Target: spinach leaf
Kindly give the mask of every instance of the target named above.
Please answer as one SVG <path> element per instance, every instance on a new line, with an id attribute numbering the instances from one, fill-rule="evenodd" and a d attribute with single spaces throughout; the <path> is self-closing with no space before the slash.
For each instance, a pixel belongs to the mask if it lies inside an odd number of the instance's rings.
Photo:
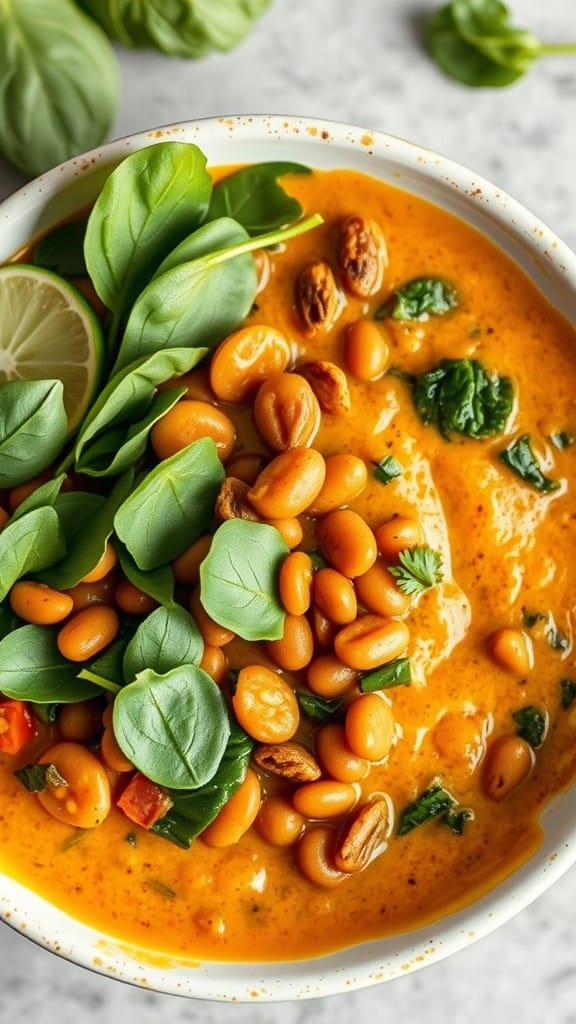
<path id="1" fill-rule="evenodd" d="M 214 534 L 209 552 L 200 567 L 200 600 L 206 612 L 220 625 L 231 630 L 246 640 L 278 639 L 283 635 L 285 613 L 278 596 L 278 575 L 282 562 L 289 552 L 285 542 L 273 526 L 233 518 L 221 524 Z"/>
<path id="2" fill-rule="evenodd" d="M 58 516 L 54 508 L 47 506 L 29 512 L 16 520 L 10 520 L 0 534 L 0 602 L 4 600 L 14 583 L 24 575 L 39 572 L 61 559 L 65 553 L 65 539 Z"/>
<path id="3" fill-rule="evenodd" d="M 103 686 L 104 689 L 112 689 L 113 693 L 119 689 L 124 678 L 123 669 L 123 661 L 126 649 L 141 622 L 139 617 L 122 616 L 120 628 L 116 638 L 106 647 L 104 651 L 82 668 L 78 674 L 79 678 L 93 679 L 95 677 L 113 686 Z"/>
<path id="4" fill-rule="evenodd" d="M 259 248 L 287 240 L 315 227 L 323 220 L 317 215 L 313 215 L 286 228 L 250 238 L 236 222 L 228 218 L 212 222 L 201 229 L 201 239 L 187 239 L 180 251 L 180 256 L 198 241 L 204 244 L 208 236 L 218 238 L 218 248 L 173 266 L 175 258 L 172 254 L 165 265 L 170 268 L 155 276 L 139 296 L 131 311 L 119 352 L 115 370 L 119 370 L 131 362 L 162 347 L 177 347 L 195 344 L 213 347 L 242 323 L 252 306 L 256 294 L 257 278 L 254 260 L 249 254 Z"/>
<path id="5" fill-rule="evenodd" d="M 146 669 L 152 669 L 160 675 L 182 665 L 198 665 L 203 657 L 204 643 L 199 628 L 188 612 L 179 605 L 168 608 L 160 607 L 147 616 L 141 623 L 126 648 L 123 661 L 123 676 L 128 683 Z"/>
<path id="6" fill-rule="evenodd" d="M 174 605 L 174 593 L 175 581 L 171 566 L 163 565 L 148 571 L 140 569 L 124 545 L 117 538 L 116 548 L 121 568 L 124 574 L 134 585 L 157 601 L 160 605 L 169 606 Z"/>
<path id="7" fill-rule="evenodd" d="M 217 0 L 173 0 L 168 6 L 164 0 L 79 0 L 81 6 L 100 22 L 108 34 L 127 47 L 154 48 L 169 55 L 198 59 L 214 49 L 226 51 L 238 45 L 251 29 L 254 21 L 268 6 L 271 0 Z"/>
<path id="8" fill-rule="evenodd" d="M 10 602 L 3 602 L 0 606 L 0 640 L 20 626 L 24 625 L 24 621 L 19 618 L 13 611 L 9 603 Z"/>
<path id="9" fill-rule="evenodd" d="M 229 175 L 217 183 L 214 188 L 208 214 L 209 220 L 225 216 L 234 218 L 252 235 L 282 227 L 301 216 L 302 208 L 298 200 L 288 195 L 276 180 L 287 173 L 310 174 L 311 169 L 301 164 L 281 161 L 272 161 L 245 167 Z"/>
<path id="10" fill-rule="evenodd" d="M 393 661 L 374 670 L 369 672 L 361 673 L 360 684 L 360 688 L 362 692 L 370 692 L 393 687 L 400 685 L 409 685 L 411 681 L 411 665 L 408 658 L 398 658 Z"/>
<path id="11" fill-rule="evenodd" d="M 116 110 L 118 95 L 118 74 L 113 50 L 101 28 L 68 0 L 13 0 L 0 6 L 0 148 L 8 159 L 26 175 L 35 176 L 71 157 L 97 146 L 109 132 Z"/>
<path id="12" fill-rule="evenodd" d="M 560 681 L 561 699 L 561 706 L 563 710 L 569 709 L 576 698 L 576 681 L 566 678 L 565 678 Z"/>
<path id="13" fill-rule="evenodd" d="M 96 696 L 102 691 L 90 683 L 78 678 L 78 666 L 64 658 L 58 650 L 56 633 L 44 626 L 26 625 L 15 630 L 0 641 L 0 691 L 8 697 L 42 704 L 59 703 L 72 703 Z"/>
<path id="14" fill-rule="evenodd" d="M 512 717 L 519 726 L 518 734 L 530 744 L 533 748 L 537 748 L 541 746 L 545 738 L 548 728 L 548 715 L 532 705 L 529 705 L 512 713 Z"/>
<path id="15" fill-rule="evenodd" d="M 64 277 L 81 277 L 88 276 L 83 251 L 86 226 L 83 221 L 72 221 L 67 223 L 60 225 L 42 238 L 34 248 L 33 257 L 33 264 L 48 269 Z"/>
<path id="16" fill-rule="evenodd" d="M 60 491 L 65 479 L 65 473 L 60 475 L 45 482 L 38 487 L 19 504 L 12 514 L 11 520 L 12 522 L 31 511 L 46 506 L 54 506 L 59 495 Z"/>
<path id="17" fill-rule="evenodd" d="M 321 698 L 313 694 L 303 690 L 297 690 L 296 693 L 298 704 L 302 712 L 309 720 L 317 722 L 326 722 L 333 721 L 339 714 L 341 710 L 343 702 L 343 698 Z"/>
<path id="18" fill-rule="evenodd" d="M 206 530 L 212 519 L 215 502 L 225 473 L 214 442 L 207 437 L 198 440 L 157 465 L 128 496 L 116 512 L 114 523 L 115 530 L 141 570 L 153 570 L 170 562 Z"/>
<path id="19" fill-rule="evenodd" d="M 50 466 L 61 450 L 68 432 L 68 424 L 63 399 L 63 385 L 60 380 L 0 381 L 0 489 L 10 488 L 31 479 Z"/>
<path id="20" fill-rule="evenodd" d="M 470 86 L 481 87 L 499 87 L 509 85 L 523 75 L 542 54 L 576 53 L 576 43 L 545 45 L 531 32 L 513 27 L 509 21 L 508 7 L 499 0 L 453 0 L 433 14 L 427 25 L 426 38 L 429 51 L 438 64 L 447 75 Z"/>
<path id="21" fill-rule="evenodd" d="M 548 493 L 559 489 L 560 483 L 544 475 L 537 461 L 531 446 L 530 436 L 526 433 L 514 441 L 505 449 L 498 454 L 499 459 L 524 481 L 542 493 Z"/>
<path id="22" fill-rule="evenodd" d="M 209 782 L 194 791 L 170 790 L 170 796 L 173 801 L 173 805 L 164 816 L 153 826 L 151 831 L 185 849 L 189 848 L 194 840 L 215 818 L 244 780 L 254 745 L 253 741 L 240 727 L 233 718 L 230 723 L 230 735 L 220 764 L 215 774 Z"/>
<path id="23" fill-rule="evenodd" d="M 403 469 L 401 465 L 394 456 L 390 455 L 383 458 L 380 462 L 376 464 L 373 473 L 374 479 L 385 486 L 393 480 L 402 475 Z"/>
<path id="24" fill-rule="evenodd" d="M 32 762 L 15 771 L 14 774 L 27 790 L 34 793 L 43 791 L 49 786 L 67 786 L 68 784 L 58 770 L 55 764 L 51 763 L 45 764 L 40 764 Z"/>
<path id="25" fill-rule="evenodd" d="M 513 386 L 509 378 L 488 373 L 481 363 L 475 360 L 459 359 L 454 360 L 444 359 L 433 369 L 411 378 L 413 403 L 423 423 L 435 425 L 446 439 L 453 433 L 460 433 L 473 438 L 483 438 L 499 434 L 504 431 L 513 408 L 514 396 Z"/>
<path id="26" fill-rule="evenodd" d="M 375 312 L 375 319 L 382 320 L 389 317 L 396 320 L 425 321 L 429 319 L 430 314 L 442 315 L 450 311 L 458 305 L 458 298 L 455 287 L 439 278 L 431 277 L 419 277 L 406 283 L 396 290 L 392 296 Z"/>
<path id="27" fill-rule="evenodd" d="M 170 788 L 190 790 L 205 785 L 215 774 L 222 758 L 230 733 L 229 717 L 223 695 L 209 675 L 196 665 L 182 665 L 162 675 L 148 669 L 142 671 L 136 679 L 120 690 L 114 701 L 113 720 L 114 734 L 122 750 L 140 771 L 157 784 Z"/>
<path id="28" fill-rule="evenodd" d="M 122 314 L 130 308 L 165 256 L 206 217 L 212 185 L 204 154 L 193 144 L 166 141 L 143 149 L 128 155 L 109 176 L 91 212 L 86 229 L 85 258 L 90 277 L 100 298 L 114 314 L 112 342 L 116 335 Z"/>
<path id="29" fill-rule="evenodd" d="M 158 385 L 187 372 L 199 363 L 206 353 L 206 348 L 183 348 L 163 349 L 135 361 L 112 377 L 92 406 L 84 422 L 75 446 L 76 470 L 95 476 L 113 475 L 130 467 L 145 452 L 149 429 L 174 404 L 181 393 L 172 391 L 169 398 L 155 393 Z"/>
<path id="30" fill-rule="evenodd" d="M 63 559 L 38 575 L 42 581 L 55 588 L 61 590 L 73 587 L 89 572 L 95 567 L 105 552 L 107 542 L 112 535 L 115 513 L 130 493 L 133 482 L 134 472 L 130 470 L 116 481 L 113 488 L 103 501 L 99 502 L 92 512 L 84 519 L 77 518 L 67 536 L 67 549 Z M 61 507 L 68 495 L 61 495 L 59 503 Z M 72 501 L 72 506 L 76 507 L 76 502 Z"/>
<path id="31" fill-rule="evenodd" d="M 405 835 L 413 829 L 434 818 L 438 818 L 455 834 L 460 835 L 464 830 L 466 821 L 470 820 L 475 816 L 470 809 L 460 807 L 450 793 L 438 782 L 433 782 L 416 800 L 405 808 L 401 813 L 398 828 L 398 835 Z"/>

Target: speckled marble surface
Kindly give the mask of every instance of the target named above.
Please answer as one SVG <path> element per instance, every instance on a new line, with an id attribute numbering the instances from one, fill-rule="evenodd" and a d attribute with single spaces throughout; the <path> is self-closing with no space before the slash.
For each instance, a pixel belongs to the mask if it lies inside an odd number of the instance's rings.
<path id="1" fill-rule="evenodd" d="M 504 91 L 473 91 L 443 78 L 421 48 L 422 21 L 437 4 L 433 0 L 275 0 L 246 43 L 229 55 L 214 55 L 194 64 L 149 53 L 119 52 L 123 97 L 112 136 L 199 116 L 235 113 L 289 113 L 344 120 L 414 140 L 471 167 L 519 199 L 576 249 L 576 57 L 544 59 L 520 82 Z M 489 1020 L 496 1024 L 514 1017 L 523 1024 L 576 1024 L 576 872 L 574 868 L 549 892 L 505 926 L 452 958 L 371 990 L 306 1002 L 255 1006 L 192 1002 L 133 989 L 107 978 L 92 975 L 37 948 L 10 929 L 0 926 L 0 1024 L 22 1020 L 34 1024 L 54 1019 L 60 1024 L 86 1024 L 94 1020 L 122 1020 L 127 1024 L 154 1024 L 159 1019 L 210 1024 L 291 1024 L 295 1021 L 340 1024 L 355 1018 L 386 1022 L 477 1024 Z M 551 42 L 576 38 L 575 0 L 513 0 L 514 18 Z M 0 199 L 24 182 L 22 178 L 0 161 Z"/>

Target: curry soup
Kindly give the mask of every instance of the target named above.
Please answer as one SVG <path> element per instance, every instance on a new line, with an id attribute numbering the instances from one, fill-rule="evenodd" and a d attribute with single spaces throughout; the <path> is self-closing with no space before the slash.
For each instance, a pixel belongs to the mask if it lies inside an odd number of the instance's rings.
<path id="1" fill-rule="evenodd" d="M 15 753 L 0 753 L 0 864 L 3 870 L 75 917 L 124 942 L 194 960 L 281 960 L 305 958 L 422 925 L 469 903 L 507 876 L 539 847 L 541 810 L 576 774 L 576 670 L 573 641 L 576 577 L 575 355 L 573 331 L 506 256 L 464 223 L 408 193 L 351 171 L 288 175 L 281 182 L 308 215 L 320 211 L 324 224 L 257 255 L 258 293 L 244 323 L 182 379 L 183 394 L 154 425 L 138 473 L 172 458 L 204 434 L 213 438 L 227 475 L 215 484 L 208 524 L 171 556 L 178 604 L 199 624 L 202 648 L 184 658 L 190 688 L 202 686 L 232 723 L 211 738 L 214 763 L 197 785 L 147 781 L 125 718 L 135 717 L 126 699 L 139 682 L 115 677 L 96 661 L 108 641 L 125 646 L 160 604 L 134 585 L 116 551 L 127 543 L 118 512 L 100 579 L 66 588 L 73 601 L 59 621 L 39 627 L 59 638 L 82 609 L 112 610 L 115 623 L 85 656 L 59 642 L 60 656 L 93 672 L 94 694 L 78 703 L 24 702 L 31 726 Z M 217 579 L 238 572 L 257 544 L 269 549 L 273 587 L 266 606 L 247 587 L 260 623 L 271 606 L 272 625 L 232 628 L 226 590 L 221 615 L 211 595 Z M 94 819 L 80 818 L 83 782 L 55 744 L 83 746 L 103 776 Z M 182 687 L 178 661 L 146 662 L 147 643 L 140 643 L 139 679 L 157 669 L 145 701 L 168 670 Z M 107 494 L 115 478 L 85 476 L 68 468 L 69 488 Z M 35 615 L 15 582 L 4 606 L 18 611 L 18 629 Z M 24 771 L 41 760 L 59 770 L 34 793 Z M 199 790 L 189 849 L 182 834 L 183 807 Z M 12 691 L 0 704 L 0 741 L 10 734 Z M 211 733 L 211 721 L 201 715 L 188 730 Z M 18 499 L 7 488 L 2 502 L 8 519 Z M 228 784 L 220 812 L 209 793 Z M 231 734 L 242 754 L 233 765 Z"/>

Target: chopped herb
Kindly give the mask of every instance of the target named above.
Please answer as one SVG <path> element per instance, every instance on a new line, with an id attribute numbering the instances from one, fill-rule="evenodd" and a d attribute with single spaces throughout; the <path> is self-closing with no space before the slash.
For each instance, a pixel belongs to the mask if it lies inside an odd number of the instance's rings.
<path id="1" fill-rule="evenodd" d="M 567 710 L 576 698 L 576 681 L 566 678 L 565 678 L 560 681 L 561 695 L 561 706 L 563 710 Z"/>
<path id="2" fill-rule="evenodd" d="M 472 810 L 460 808 L 450 793 L 439 783 L 433 783 L 411 804 L 407 806 L 401 814 L 398 829 L 398 835 L 405 835 L 413 829 L 434 818 L 440 818 L 450 829 L 455 834 L 462 834 L 466 822 L 474 817 Z"/>
<path id="3" fill-rule="evenodd" d="M 572 446 L 572 445 L 576 443 L 576 434 L 566 431 L 561 431 L 549 435 L 549 440 L 556 448 L 562 450 Z"/>
<path id="4" fill-rule="evenodd" d="M 523 625 L 529 630 L 540 624 L 544 624 L 543 632 L 546 640 L 552 649 L 560 651 L 567 651 L 570 646 L 570 640 L 561 631 L 558 627 L 551 612 L 544 613 L 537 611 L 529 611 L 523 607 L 522 614 Z"/>
<path id="5" fill-rule="evenodd" d="M 400 565 L 388 567 L 390 574 L 394 576 L 400 589 L 409 596 L 417 595 L 440 583 L 443 579 L 442 558 L 439 552 L 426 545 L 403 550 L 398 556 Z"/>
<path id="6" fill-rule="evenodd" d="M 410 684 L 411 680 L 411 665 L 408 658 L 398 658 L 393 661 L 374 670 L 366 673 L 362 673 L 360 679 L 360 688 L 362 692 L 370 692 L 402 685 Z"/>
<path id="7" fill-rule="evenodd" d="M 537 611 L 532 612 L 523 607 L 522 612 L 522 619 L 524 626 L 528 629 L 530 629 L 540 622 L 547 621 L 549 617 L 545 614 Z"/>
<path id="8" fill-rule="evenodd" d="M 380 462 L 376 464 L 373 474 L 374 479 L 380 483 L 386 485 L 396 478 L 402 475 L 403 471 L 403 467 L 394 456 L 390 455 L 383 458 Z"/>
<path id="9" fill-rule="evenodd" d="M 177 895 L 176 891 L 164 883 L 156 879 L 148 879 L 148 885 L 153 891 L 169 900 L 174 900 Z"/>
<path id="10" fill-rule="evenodd" d="M 525 433 L 505 449 L 499 453 L 499 459 L 523 480 L 539 491 L 545 493 L 555 491 L 560 487 L 560 483 L 545 476 L 538 463 L 532 449 L 529 435 Z"/>
<path id="11" fill-rule="evenodd" d="M 59 787 L 69 785 L 58 770 L 55 764 L 51 763 L 43 764 L 31 763 L 15 771 L 14 774 L 28 791 L 34 793 L 40 792 L 44 790 L 49 786 L 55 786 Z"/>
<path id="12" fill-rule="evenodd" d="M 306 691 L 298 690 L 296 696 L 301 710 L 306 717 L 312 721 L 323 722 L 329 721 L 335 718 L 340 711 L 343 702 L 341 698 L 334 698 L 330 699 L 317 697 L 317 696 Z"/>
<path id="13" fill-rule="evenodd" d="M 424 423 L 434 425 L 447 440 L 454 433 L 477 439 L 481 439 L 503 433 L 513 408 L 514 392 L 510 378 L 489 373 L 479 361 L 464 359 L 444 359 L 430 370 L 411 378 L 413 400 L 416 411 Z"/>
<path id="14" fill-rule="evenodd" d="M 137 837 L 136 833 L 131 831 L 126 835 L 125 839 L 128 844 L 134 848 L 138 847 L 137 846 Z"/>
<path id="15" fill-rule="evenodd" d="M 548 717 L 546 713 L 531 705 L 529 705 L 512 713 L 512 717 L 520 727 L 517 733 L 530 744 L 533 748 L 537 748 L 541 746 L 545 738 L 548 726 Z"/>
<path id="16" fill-rule="evenodd" d="M 327 566 L 327 562 L 322 555 L 317 549 L 314 549 L 308 553 L 311 560 L 313 569 L 315 572 Z"/>
<path id="17" fill-rule="evenodd" d="M 419 277 L 406 283 L 396 290 L 393 294 L 375 313 L 375 320 L 382 320 L 388 318 L 399 320 L 424 321 L 428 319 L 430 314 L 443 315 L 457 306 L 458 302 L 457 293 L 453 286 L 438 278 L 432 277 Z"/>

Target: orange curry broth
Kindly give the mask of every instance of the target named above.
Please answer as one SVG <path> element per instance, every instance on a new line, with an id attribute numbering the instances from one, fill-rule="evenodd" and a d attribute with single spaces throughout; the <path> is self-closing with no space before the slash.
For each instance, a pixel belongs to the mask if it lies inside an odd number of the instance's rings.
<path id="1" fill-rule="evenodd" d="M 350 379 L 351 413 L 324 417 L 314 444 L 324 455 L 347 450 L 371 462 L 393 453 L 406 472 L 386 488 L 372 480 L 353 506 L 374 527 L 398 513 L 417 515 L 424 525 L 427 543 L 444 555 L 445 583 L 423 595 L 409 617 L 414 684 L 386 691 L 397 723 L 398 740 L 383 764 L 373 766 L 362 791 L 388 793 L 398 814 L 438 776 L 462 806 L 473 808 L 475 817 L 459 837 L 434 820 L 400 838 L 393 831 L 386 850 L 367 869 L 332 889 L 318 889 L 299 875 L 292 849 L 270 847 L 252 828 L 235 847 L 215 851 L 197 840 L 188 852 L 139 829 L 135 848 L 126 839 L 135 828 L 114 808 L 103 826 L 85 832 L 73 829 L 51 819 L 15 779 L 11 771 L 31 755 L 0 760 L 0 861 L 2 869 L 74 916 L 125 942 L 191 958 L 266 960 L 302 958 L 420 925 L 468 903 L 510 873 L 539 846 L 541 835 L 538 819 L 544 804 L 576 774 L 576 712 L 560 708 L 559 680 L 576 674 L 572 644 L 576 598 L 576 533 L 572 527 L 576 512 L 575 449 L 556 451 L 545 439 L 552 430 L 575 429 L 576 362 L 573 331 L 502 252 L 463 223 L 423 200 L 353 172 L 337 171 L 283 179 L 287 189 L 302 201 L 305 212 L 321 211 L 326 224 L 271 254 L 271 279 L 248 320 L 277 326 L 297 346 L 298 358 L 327 358 L 341 364 L 344 327 L 358 317 L 370 315 L 392 289 L 415 277 L 432 273 L 456 284 L 460 304 L 453 313 L 421 323 L 386 323 L 393 364 L 409 372 L 428 369 L 444 356 L 478 358 L 489 370 L 513 377 L 518 401 L 510 433 L 529 432 L 550 476 L 564 481 L 561 490 L 543 496 L 515 477 L 495 456 L 506 444 L 502 436 L 482 442 L 459 437 L 449 442 L 417 418 L 405 383 L 391 376 L 369 385 Z M 382 291 L 370 303 L 349 297 L 333 331 L 306 340 L 293 305 L 295 274 L 310 258 L 334 259 L 335 226 L 341 217 L 357 212 L 380 221 L 387 239 L 389 262 Z M 503 802 L 495 803 L 482 794 L 480 766 L 472 770 L 466 757 L 438 751 L 432 729 L 443 714 L 461 715 L 476 711 L 487 739 L 516 730 L 510 712 L 529 704 L 546 709 L 551 723 L 531 776 Z M 551 613 L 560 631 L 571 641 L 567 652 L 552 649 L 541 629 L 532 629 L 536 665 L 522 681 L 493 662 L 486 641 L 493 630 L 506 625 L 522 628 L 522 608 Z M 263 450 L 246 411 L 224 407 L 240 428 L 239 448 Z M 226 650 L 233 667 L 247 657 L 245 646 L 236 640 Z M 249 657 L 270 664 L 261 644 Z"/>

